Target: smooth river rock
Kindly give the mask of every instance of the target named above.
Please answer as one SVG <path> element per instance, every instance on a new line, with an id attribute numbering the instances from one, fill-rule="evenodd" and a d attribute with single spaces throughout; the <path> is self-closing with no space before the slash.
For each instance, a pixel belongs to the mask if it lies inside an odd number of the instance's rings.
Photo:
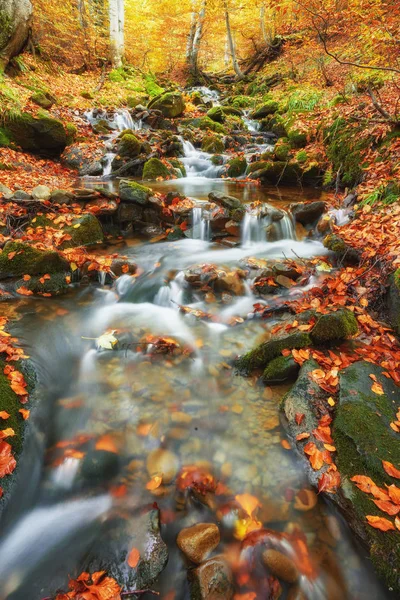
<path id="1" fill-rule="evenodd" d="M 220 541 L 220 533 L 218 527 L 213 523 L 200 523 L 190 527 L 186 528 L 180 531 L 177 538 L 177 544 L 180 549 L 190 561 L 199 564 L 217 547 Z"/>

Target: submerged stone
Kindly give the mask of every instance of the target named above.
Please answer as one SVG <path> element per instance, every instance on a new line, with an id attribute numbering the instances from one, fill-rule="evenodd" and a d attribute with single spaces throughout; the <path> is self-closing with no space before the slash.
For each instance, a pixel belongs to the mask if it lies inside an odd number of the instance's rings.
<path id="1" fill-rule="evenodd" d="M 177 544 L 179 548 L 189 560 L 197 564 L 202 562 L 218 545 L 220 541 L 220 533 L 218 527 L 213 523 L 200 523 L 193 526 L 181 530 L 178 535 L 177 540 Z"/>
<path id="2" fill-rule="evenodd" d="M 188 575 L 190 586 L 190 600 L 231 600 L 234 593 L 233 575 L 229 565 L 225 559 L 221 556 L 217 556 L 208 560 L 195 569 L 189 571 Z"/>

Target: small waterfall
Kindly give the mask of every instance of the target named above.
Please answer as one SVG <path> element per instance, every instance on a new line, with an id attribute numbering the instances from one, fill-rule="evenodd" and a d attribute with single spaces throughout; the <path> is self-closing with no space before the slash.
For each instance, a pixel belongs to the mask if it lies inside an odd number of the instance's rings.
<path id="1" fill-rule="evenodd" d="M 134 121 L 130 113 L 127 109 L 122 109 L 115 112 L 114 122 L 118 131 L 123 131 L 129 129 L 136 131 L 142 129 L 142 124 L 141 120 L 139 121 Z"/>
<path id="2" fill-rule="evenodd" d="M 243 116 L 242 119 L 246 126 L 249 132 L 254 133 L 255 133 L 259 132 L 261 125 L 260 121 L 254 120 L 255 119 L 250 119 L 249 116 L 250 111 L 248 110 L 246 111 L 245 111 Z"/>
<path id="3" fill-rule="evenodd" d="M 209 219 L 205 219 L 203 213 L 203 209 L 200 207 L 194 207 L 192 210 L 192 225 L 193 239 L 198 239 L 208 241 L 210 238 L 210 223 Z"/>
<path id="4" fill-rule="evenodd" d="M 205 86 L 197 86 L 190 89 L 188 93 L 199 92 L 203 100 L 205 100 L 211 102 L 215 105 L 219 105 L 220 96 L 219 92 L 215 90 L 211 90 L 211 89 Z"/>
<path id="5" fill-rule="evenodd" d="M 112 173 L 112 163 L 114 159 L 117 155 L 116 153 L 109 152 L 105 154 L 103 161 L 103 177 L 108 176 Z"/>
<path id="6" fill-rule="evenodd" d="M 111 130 L 110 135 L 113 135 L 111 131 L 117 132 L 121 132 L 127 129 L 138 131 L 143 128 L 142 120 L 134 120 L 127 109 L 120 109 L 110 114 L 104 109 L 94 109 L 85 113 L 86 118 L 93 126 L 100 121 L 107 121 Z"/>
<path id="7" fill-rule="evenodd" d="M 277 239 L 281 240 L 290 239 L 296 239 L 295 227 L 292 215 L 285 212 L 284 216 L 280 220 L 272 222 L 271 218 L 267 215 L 263 217 L 262 210 L 258 209 L 255 210 L 250 208 L 246 212 L 241 225 L 241 242 L 242 246 L 263 242 L 267 242 L 267 235 L 266 231 L 273 223 Z"/>
<path id="8" fill-rule="evenodd" d="M 183 146 L 184 156 L 180 161 L 185 165 L 187 176 L 187 178 L 202 177 L 211 179 L 218 178 L 224 169 L 224 165 L 214 165 L 211 160 L 212 155 L 195 148 L 192 143 L 182 138 L 181 139 Z"/>
<path id="9" fill-rule="evenodd" d="M 241 228 L 241 244 L 244 246 L 248 245 L 251 243 L 257 243 L 261 242 L 266 241 L 266 234 L 265 229 L 266 225 L 266 221 L 265 217 L 261 217 L 259 213 L 247 211 L 242 221 Z"/>

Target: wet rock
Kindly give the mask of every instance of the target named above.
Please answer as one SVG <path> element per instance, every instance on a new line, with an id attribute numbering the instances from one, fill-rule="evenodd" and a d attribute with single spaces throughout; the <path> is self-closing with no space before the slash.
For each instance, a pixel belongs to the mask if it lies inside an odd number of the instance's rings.
<path id="1" fill-rule="evenodd" d="M 293 561 L 288 557 L 279 551 L 272 549 L 266 549 L 262 554 L 262 559 L 264 564 L 270 572 L 271 574 L 288 583 L 295 583 L 300 575 Z"/>
<path id="2" fill-rule="evenodd" d="M 319 220 L 316 227 L 318 232 L 322 235 L 326 235 L 330 233 L 332 231 L 332 227 L 333 221 L 330 215 L 323 215 Z"/>
<path id="3" fill-rule="evenodd" d="M 137 517 L 115 520 L 105 525 L 101 535 L 101 545 L 96 541 L 85 557 L 83 564 L 83 569 L 92 572 L 106 570 L 108 575 L 116 579 L 123 589 L 128 590 L 148 589 L 156 580 L 166 565 L 168 558 L 168 549 L 161 536 L 158 510 L 152 510 Z M 139 554 L 138 561 L 135 567 L 129 566 L 130 554 L 134 548 Z"/>
<path id="4" fill-rule="evenodd" d="M 290 588 L 288 592 L 287 599 L 288 600 L 307 600 L 306 596 L 298 585 L 295 585 Z"/>
<path id="5" fill-rule="evenodd" d="M 343 208 L 348 208 L 354 205 L 357 201 L 358 196 L 357 192 L 350 192 L 344 199 L 342 203 Z"/>
<path id="6" fill-rule="evenodd" d="M 259 107 L 254 111 L 250 114 L 250 118 L 258 120 L 262 119 L 270 115 L 276 113 L 279 108 L 278 102 L 272 100 L 267 102 L 263 105 Z"/>
<path id="7" fill-rule="evenodd" d="M 50 202 L 61 205 L 64 204 L 68 204 L 73 203 L 76 197 L 73 193 L 67 190 L 56 189 L 58 190 L 53 190 L 53 191 L 50 196 Z"/>
<path id="8" fill-rule="evenodd" d="M 240 200 L 234 197 L 226 195 L 221 192 L 211 192 L 208 197 L 210 201 L 229 210 L 239 209 L 243 209 L 243 206 Z"/>
<path id="9" fill-rule="evenodd" d="M 296 221 L 300 222 L 303 225 L 312 225 L 316 223 L 318 219 L 322 216 L 326 209 L 326 204 L 322 201 L 315 201 L 317 202 L 305 203 L 298 203 L 291 206 L 291 211 Z"/>
<path id="10" fill-rule="evenodd" d="M 225 114 L 222 107 L 220 106 L 216 106 L 212 108 L 207 112 L 207 116 L 214 121 L 220 123 L 224 123 L 225 119 Z"/>
<path id="11" fill-rule="evenodd" d="M 232 220 L 231 220 L 227 222 L 225 226 L 225 230 L 231 235 L 236 237 L 240 236 L 240 226 L 236 221 Z"/>
<path id="12" fill-rule="evenodd" d="M 103 155 L 103 149 L 98 148 L 97 145 L 89 145 L 85 143 L 75 143 L 67 148 L 63 153 L 61 158 L 63 163 L 64 163 L 69 167 L 77 170 L 80 176 L 97 176 L 103 174 L 103 168 L 101 162 Z"/>
<path id="13" fill-rule="evenodd" d="M 147 204 L 152 192 L 150 188 L 144 186 L 137 183 L 133 181 L 122 180 L 120 181 L 119 192 L 120 198 L 122 202 L 132 202 L 141 205 Z"/>
<path id="14" fill-rule="evenodd" d="M 335 234 L 329 234 L 323 241 L 323 245 L 328 249 L 336 254 L 337 259 L 341 265 L 345 266 L 350 265 L 357 265 L 360 261 L 360 255 L 358 251 L 350 246 L 339 236 Z"/>
<path id="15" fill-rule="evenodd" d="M 259 170 L 253 170 L 249 176 L 254 179 L 259 179 L 270 183 L 274 185 L 283 184 L 294 185 L 298 185 L 301 180 L 302 175 L 302 171 L 298 164 L 282 161 L 269 161 L 262 164 L 258 163 L 260 167 Z M 257 163 L 254 163 L 254 168 L 256 167 Z"/>
<path id="16" fill-rule="evenodd" d="M 51 195 L 51 191 L 49 187 L 43 185 L 39 185 L 34 188 L 33 187 L 32 194 L 31 192 L 33 198 L 39 200 L 47 200 L 49 199 Z"/>
<path id="17" fill-rule="evenodd" d="M 186 528 L 180 531 L 177 538 L 177 544 L 180 549 L 190 561 L 199 564 L 217 547 L 220 541 L 220 533 L 218 527 L 213 523 L 202 523 Z"/>
<path id="18" fill-rule="evenodd" d="M 214 283 L 214 290 L 217 292 L 227 292 L 236 296 L 241 296 L 245 294 L 245 289 L 242 277 L 238 271 L 232 271 L 227 273 L 223 272 L 219 273 L 217 278 Z"/>
<path id="19" fill-rule="evenodd" d="M 227 176 L 232 178 L 236 178 L 241 176 L 245 174 L 247 168 L 247 164 L 246 159 L 237 158 L 231 159 L 228 163 Z"/>
<path id="20" fill-rule="evenodd" d="M 224 152 L 224 144 L 222 140 L 219 136 L 215 135 L 207 135 L 202 139 L 201 149 L 205 152 L 211 154 L 218 154 Z"/>
<path id="21" fill-rule="evenodd" d="M 80 473 L 84 481 L 91 482 L 101 482 L 110 480 L 118 474 L 119 468 L 119 458 L 116 453 L 103 450 L 89 450 L 82 461 Z"/>
<path id="22" fill-rule="evenodd" d="M 292 356 L 284 357 L 285 356 L 280 356 L 269 362 L 263 373 L 262 379 L 265 384 L 272 384 L 281 383 L 286 381 L 296 380 L 300 368 Z"/>
<path id="23" fill-rule="evenodd" d="M 348 338 L 358 333 L 358 324 L 353 312 L 347 309 L 342 309 L 335 312 L 323 315 L 320 317 L 312 330 L 310 336 L 313 342 L 317 344 L 321 344 L 325 342 L 340 340 Z"/>
<path id="24" fill-rule="evenodd" d="M 280 275 L 288 278 L 293 280 L 297 280 L 300 276 L 301 275 L 301 271 L 300 269 L 298 270 L 293 266 L 288 265 L 284 263 L 275 263 L 272 268 L 274 273 L 279 276 Z"/>
<path id="25" fill-rule="evenodd" d="M 219 556 L 208 560 L 195 569 L 189 572 L 188 576 L 190 585 L 190 600 L 230 600 L 233 598 L 234 590 L 233 576 L 230 567 L 223 557 Z"/>
<path id="26" fill-rule="evenodd" d="M 145 162 L 142 176 L 143 180 L 156 180 L 160 178 L 165 179 L 169 179 L 171 175 L 170 171 L 162 161 L 157 158 L 152 158 Z"/>
<path id="27" fill-rule="evenodd" d="M 147 470 L 150 476 L 159 475 L 163 477 L 163 483 L 170 483 L 176 476 L 180 466 L 178 457 L 172 452 L 165 449 L 159 448 L 150 452 L 147 458 L 146 465 Z"/>
<path id="28" fill-rule="evenodd" d="M 118 259 L 114 259 L 110 267 L 115 276 L 119 277 L 125 274 L 134 274 L 137 269 L 137 264 L 130 260 L 125 260 L 121 258 L 116 258 Z"/>
<path id="29" fill-rule="evenodd" d="M 246 354 L 237 359 L 235 365 L 239 373 L 247 375 L 257 368 L 265 367 L 271 360 L 280 356 L 283 349 L 298 349 L 307 347 L 313 345 L 310 336 L 306 333 L 294 333 L 285 337 L 270 340 L 261 344 Z"/>
<path id="30" fill-rule="evenodd" d="M 26 243 L 18 242 L 8 242 L 4 247 L 0 255 L 0 279 L 11 277 L 18 277 L 27 274 L 31 275 L 62 272 L 69 271 L 69 263 L 56 252 L 40 250 Z M 13 258 L 8 258 L 10 254 Z"/>

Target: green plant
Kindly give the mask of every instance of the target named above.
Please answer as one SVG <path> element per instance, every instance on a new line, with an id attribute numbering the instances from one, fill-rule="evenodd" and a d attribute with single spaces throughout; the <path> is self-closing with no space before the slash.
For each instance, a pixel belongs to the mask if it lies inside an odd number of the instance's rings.
<path id="1" fill-rule="evenodd" d="M 287 112 L 303 112 L 312 111 L 319 104 L 322 97 L 322 92 L 311 88 L 307 89 L 296 89 L 289 97 L 286 107 Z"/>

